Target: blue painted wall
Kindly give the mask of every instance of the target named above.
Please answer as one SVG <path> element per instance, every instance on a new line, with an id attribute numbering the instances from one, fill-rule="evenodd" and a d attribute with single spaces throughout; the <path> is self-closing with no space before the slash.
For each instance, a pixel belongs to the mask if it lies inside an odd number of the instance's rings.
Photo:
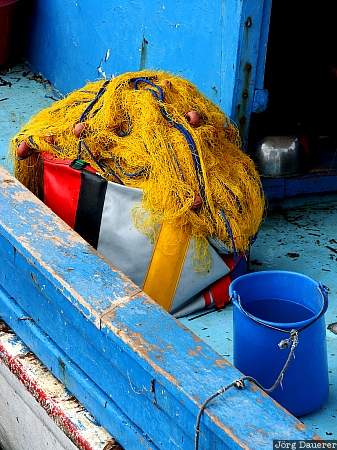
<path id="1" fill-rule="evenodd" d="M 226 111 L 231 113 L 237 67 L 240 27 L 242 20 L 242 0 L 197 0 L 189 2 L 182 0 L 98 0 L 35 0 L 30 14 L 31 18 L 28 54 L 28 58 L 33 68 L 47 77 L 61 92 L 66 93 L 79 87 L 89 80 L 100 78 L 102 70 L 108 77 L 127 71 L 133 71 L 145 68 L 163 69 L 183 75 L 198 85 L 200 89 Z M 104 61 L 108 51 L 111 57 Z"/>

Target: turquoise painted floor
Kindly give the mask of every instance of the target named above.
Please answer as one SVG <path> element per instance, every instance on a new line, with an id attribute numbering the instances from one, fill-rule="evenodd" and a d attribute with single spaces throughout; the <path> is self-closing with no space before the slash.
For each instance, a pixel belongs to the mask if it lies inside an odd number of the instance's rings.
<path id="1" fill-rule="evenodd" d="M 306 199 L 305 206 L 303 199 L 283 204 L 284 209 L 268 214 L 252 252 L 251 270 L 285 269 L 304 273 L 326 284 L 330 290 L 330 305 L 326 317 L 327 325 L 337 323 L 337 196 L 323 196 Z M 25 67 L 17 67 L 7 74 L 0 73 L 0 163 L 11 170 L 11 165 L 7 163 L 6 158 L 9 139 L 31 115 L 50 104 L 57 95 L 48 84 L 28 71 Z M 180 320 L 228 360 L 232 360 L 232 309 L 229 305 L 225 310 L 206 314 L 200 317 L 196 315 Z M 322 438 L 337 439 L 337 335 L 328 329 L 327 334 L 330 380 L 331 385 L 329 401 L 321 411 L 302 419 L 308 427 L 312 427 Z"/>
<path id="2" fill-rule="evenodd" d="M 30 117 L 41 109 L 50 105 L 59 94 L 54 91 L 50 84 L 40 77 L 33 74 L 29 69 L 24 66 L 17 66 L 8 71 L 0 71 L 0 164 L 10 170 L 12 170 L 12 165 L 7 156 L 8 150 L 8 146 L 10 139 Z"/>

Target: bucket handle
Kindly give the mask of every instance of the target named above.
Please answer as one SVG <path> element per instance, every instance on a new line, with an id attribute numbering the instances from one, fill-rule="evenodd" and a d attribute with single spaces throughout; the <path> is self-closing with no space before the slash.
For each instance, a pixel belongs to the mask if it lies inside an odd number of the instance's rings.
<path id="1" fill-rule="evenodd" d="M 288 334 L 292 331 L 287 330 L 268 324 L 261 320 L 257 318 L 251 314 L 243 308 L 239 294 L 235 290 L 232 295 L 231 300 L 236 303 L 239 307 L 242 313 L 243 313 L 254 322 L 259 324 L 267 328 L 284 333 Z M 296 330 L 298 334 L 310 326 L 317 321 L 324 315 L 327 310 L 328 306 L 328 288 L 324 285 L 322 283 L 318 283 L 317 287 L 322 297 L 323 301 L 323 305 L 320 313 L 304 326 Z"/>
<path id="2" fill-rule="evenodd" d="M 271 387 L 267 388 L 261 385 L 253 376 L 245 375 L 239 379 L 233 381 L 227 385 L 222 387 L 216 392 L 206 399 L 203 404 L 202 404 L 198 413 L 195 428 L 195 436 L 194 443 L 195 441 L 194 449 L 199 450 L 199 445 L 200 423 L 203 412 L 210 401 L 223 394 L 231 388 L 236 387 L 237 389 L 241 389 L 245 388 L 245 380 L 256 384 L 262 390 L 269 394 L 271 393 L 280 385 L 282 386 L 283 377 L 289 366 L 292 360 L 295 356 L 295 350 L 299 342 L 298 337 L 298 332 L 295 330 L 291 330 L 289 339 L 285 339 L 279 343 L 279 347 L 281 350 L 290 346 L 290 350 L 288 354 L 287 358 L 284 364 L 275 381 Z M 283 341 L 284 345 L 282 346 L 280 345 Z"/>
<path id="3" fill-rule="evenodd" d="M 256 379 L 251 376 L 244 376 L 219 389 L 219 390 L 206 399 L 201 406 L 197 416 L 195 431 L 195 442 L 194 449 L 199 450 L 199 445 L 200 423 L 202 414 L 209 402 L 228 391 L 230 388 L 235 387 L 242 390 L 245 386 L 245 381 L 253 382 L 264 391 L 269 394 L 273 392 L 280 384 L 282 388 L 283 378 L 292 360 L 295 356 L 295 351 L 299 341 L 299 332 L 307 328 L 324 315 L 328 307 L 328 290 L 326 286 L 319 282 L 317 286 L 323 298 L 323 305 L 319 315 L 310 322 L 298 330 L 285 330 L 266 324 L 253 316 L 242 307 L 240 296 L 234 291 L 230 299 L 235 301 L 243 313 L 252 320 L 266 327 L 289 334 L 289 338 L 281 340 L 278 345 L 280 349 L 290 348 L 287 358 L 273 385 L 268 388 L 261 385 Z"/>

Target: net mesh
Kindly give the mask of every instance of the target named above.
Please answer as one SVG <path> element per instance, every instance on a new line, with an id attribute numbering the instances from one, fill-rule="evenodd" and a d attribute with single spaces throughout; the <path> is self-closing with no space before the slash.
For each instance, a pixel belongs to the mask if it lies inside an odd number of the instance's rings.
<path id="1" fill-rule="evenodd" d="M 143 201 L 133 212 L 135 226 L 154 240 L 159 225 L 166 221 L 174 221 L 177 226 L 185 228 L 195 239 L 196 266 L 202 271 L 209 267 L 207 240 L 210 236 L 222 241 L 229 252 L 247 250 L 260 225 L 264 211 L 264 201 L 259 177 L 252 161 L 242 150 L 238 130 L 218 107 L 205 97 L 189 81 L 168 73 L 155 71 L 142 71 L 134 73 L 127 73 L 107 81 L 91 82 L 40 112 L 29 121 L 12 140 L 12 156 L 15 160 L 15 170 L 17 178 L 37 195 L 40 191 L 41 183 L 38 167 L 39 153 L 46 152 L 63 159 L 83 159 L 92 165 L 105 179 L 143 189 Z M 24 140 L 33 150 L 33 156 L 19 162 L 16 157 L 16 149 Z M 188 120 L 188 111 L 197 112 L 197 125 Z M 76 125 L 83 129 L 79 138 L 74 132 Z M 196 199 L 201 200 L 196 208 Z"/>

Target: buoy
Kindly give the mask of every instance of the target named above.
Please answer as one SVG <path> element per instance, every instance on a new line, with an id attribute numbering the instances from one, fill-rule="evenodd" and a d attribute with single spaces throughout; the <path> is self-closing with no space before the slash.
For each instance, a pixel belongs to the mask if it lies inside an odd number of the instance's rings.
<path id="1" fill-rule="evenodd" d="M 201 208 L 202 204 L 202 200 L 200 196 L 201 195 L 196 194 L 194 200 L 194 202 L 192 208 L 194 210 L 199 210 Z"/>
<path id="2" fill-rule="evenodd" d="M 55 143 L 55 139 L 53 135 L 46 135 L 48 136 L 44 136 L 46 137 L 44 138 L 46 142 L 52 145 Z"/>
<path id="3" fill-rule="evenodd" d="M 33 149 L 24 141 L 22 141 L 17 148 L 17 158 L 21 160 L 28 158 L 33 153 Z"/>
<path id="4" fill-rule="evenodd" d="M 165 79 L 164 79 L 162 83 L 163 87 L 168 89 L 172 87 L 172 84 L 169 80 Z"/>
<path id="5" fill-rule="evenodd" d="M 82 122 L 80 122 L 76 124 L 74 128 L 74 133 L 77 138 L 79 138 L 82 133 L 86 128 L 87 127 L 86 123 Z"/>
<path id="6" fill-rule="evenodd" d="M 186 115 L 186 118 L 190 125 L 195 128 L 200 126 L 202 121 L 202 119 L 200 113 L 194 110 L 190 110 Z"/>

